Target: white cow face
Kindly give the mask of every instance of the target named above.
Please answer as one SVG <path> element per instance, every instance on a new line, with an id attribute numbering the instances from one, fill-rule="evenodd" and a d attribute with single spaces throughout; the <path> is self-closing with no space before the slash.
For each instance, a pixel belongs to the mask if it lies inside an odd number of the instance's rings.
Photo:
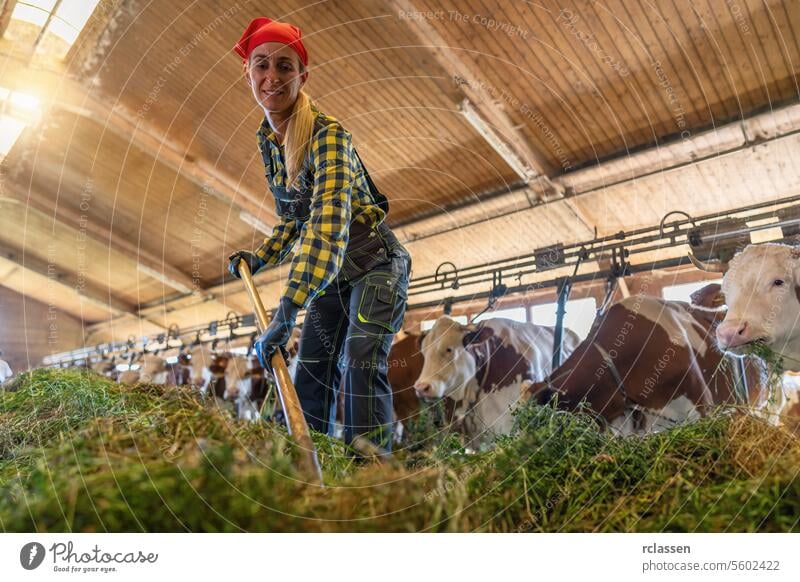
<path id="1" fill-rule="evenodd" d="M 474 357 L 469 354 L 464 346 L 464 338 L 472 330 L 447 317 L 443 316 L 437 320 L 430 332 L 424 337 L 421 348 L 424 359 L 423 369 L 415 385 L 418 395 L 425 398 L 440 398 L 447 396 L 456 400 L 462 400 L 467 383 L 476 377 L 476 365 Z"/>
<path id="2" fill-rule="evenodd" d="M 152 354 L 145 354 L 141 360 L 140 377 L 139 381 L 165 385 L 166 381 L 166 360 L 159 356 Z"/>
<path id="3" fill-rule="evenodd" d="M 718 343 L 722 349 L 740 354 L 747 345 L 757 340 L 762 341 L 774 350 L 790 358 L 800 358 L 800 283 L 800 251 L 784 245 L 766 244 L 750 246 L 734 258 L 723 280 L 722 288 L 728 308 L 727 315 L 716 331 Z M 787 361 L 787 367 L 793 363 Z"/>
<path id="4" fill-rule="evenodd" d="M 226 400 L 235 400 L 244 394 L 249 395 L 250 391 L 250 378 L 248 373 L 250 366 L 247 358 L 240 356 L 234 356 L 229 359 L 225 372 L 225 389 L 223 397 Z"/>
<path id="5" fill-rule="evenodd" d="M 198 345 L 193 347 L 189 350 L 191 373 L 191 383 L 198 387 L 204 387 L 208 382 L 210 375 L 208 368 L 211 364 L 214 358 L 214 354 L 210 347 L 203 345 Z"/>

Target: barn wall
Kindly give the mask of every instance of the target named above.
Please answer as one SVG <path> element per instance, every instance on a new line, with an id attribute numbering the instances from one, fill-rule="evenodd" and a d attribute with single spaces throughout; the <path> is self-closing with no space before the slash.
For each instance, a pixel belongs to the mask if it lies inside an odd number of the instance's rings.
<path id="1" fill-rule="evenodd" d="M 50 309 L 47 304 L 29 298 L 0 286 L 0 348 L 4 353 L 3 359 L 8 362 L 15 374 L 40 364 L 43 357 L 52 353 L 73 349 L 83 344 L 83 330 L 80 320 L 61 311 Z"/>

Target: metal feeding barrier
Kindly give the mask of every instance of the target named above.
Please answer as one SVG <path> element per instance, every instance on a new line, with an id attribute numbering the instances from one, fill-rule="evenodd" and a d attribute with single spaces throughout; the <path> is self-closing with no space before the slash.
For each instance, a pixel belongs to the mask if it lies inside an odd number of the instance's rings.
<path id="1" fill-rule="evenodd" d="M 198 345 L 210 344 L 214 347 L 221 342 L 248 341 L 250 349 L 258 331 L 255 314 L 238 315 L 230 311 L 223 320 L 216 320 L 206 324 L 192 327 L 181 330 L 176 324 L 170 325 L 167 331 L 151 336 L 136 337 L 130 335 L 125 342 L 108 342 L 90 346 L 86 346 L 69 351 L 49 355 L 42 359 L 43 365 L 52 367 L 83 366 L 104 360 L 109 361 L 129 362 L 138 356 L 146 354 L 159 354 L 172 351 L 185 352 Z"/>
<path id="2" fill-rule="evenodd" d="M 582 242 L 567 244 L 560 243 L 537 249 L 525 256 L 461 268 L 450 262 L 441 263 L 433 275 L 414 277 L 409 289 L 410 297 L 448 290 L 457 291 L 481 286 L 481 290 L 424 302 L 410 302 L 408 310 L 442 307 L 446 314 L 451 313 L 454 303 L 486 299 L 490 311 L 501 297 L 538 289 L 554 288 L 562 290 L 558 293 L 559 301 L 565 305 L 573 285 L 585 282 L 605 280 L 607 292 L 602 308 L 609 302 L 617 279 L 632 274 L 691 264 L 691 258 L 686 255 L 638 265 L 630 263 L 630 258 L 645 252 L 688 245 L 694 259 L 705 261 L 726 259 L 736 249 L 750 242 L 749 233 L 772 228 L 780 228 L 782 236 L 773 240 L 784 241 L 800 236 L 800 195 L 694 218 L 682 211 L 670 212 L 655 226 L 620 232 Z M 258 330 L 255 314 L 238 315 L 230 312 L 225 319 L 180 330 L 175 325 L 155 337 L 131 338 L 124 342 L 98 344 L 48 356 L 42 361 L 47 366 L 82 365 L 87 359 L 93 361 L 173 349 L 179 339 L 184 349 L 203 343 L 210 343 L 250 336 L 251 344 Z M 523 278 L 570 266 L 574 268 L 567 285 L 563 276 L 523 284 Z M 577 274 L 578 267 L 590 261 L 608 261 L 608 268 Z M 672 215 L 681 215 L 683 219 L 667 222 Z M 516 281 L 515 285 L 508 286 L 504 281 Z"/>
<path id="3" fill-rule="evenodd" d="M 623 231 L 581 242 L 566 244 L 560 243 L 534 250 L 532 254 L 465 267 L 458 268 L 451 262 L 442 263 L 433 275 L 415 277 L 409 287 L 409 298 L 443 291 L 447 288 L 462 291 L 471 287 L 490 287 L 490 291 L 480 291 L 447 297 L 449 303 L 489 298 L 496 294 L 497 281 L 516 279 L 517 285 L 505 288 L 505 294 L 512 294 L 539 288 L 558 287 L 561 276 L 524 285 L 522 279 L 557 269 L 573 267 L 574 272 L 570 279 L 574 283 L 689 264 L 690 260 L 686 255 L 640 265 L 631 264 L 630 260 L 638 254 L 687 245 L 699 260 L 726 260 L 732 252 L 750 243 L 750 233 L 768 229 L 781 228 L 782 236 L 773 240 L 784 240 L 800 235 L 800 208 L 796 205 L 783 208 L 778 207 L 800 202 L 800 196 L 793 196 L 769 202 L 756 204 L 730 211 L 710 214 L 694 218 L 680 211 L 669 212 L 658 225 L 627 231 Z M 577 275 L 577 266 L 591 261 L 608 261 L 610 267 Z M 442 304 L 442 299 L 409 304 L 408 309 L 429 308 Z M 668 222 L 667 218 L 675 214 L 682 214 L 685 218 Z M 449 267 L 444 276 L 441 269 Z M 766 208 L 771 210 L 758 212 Z"/>

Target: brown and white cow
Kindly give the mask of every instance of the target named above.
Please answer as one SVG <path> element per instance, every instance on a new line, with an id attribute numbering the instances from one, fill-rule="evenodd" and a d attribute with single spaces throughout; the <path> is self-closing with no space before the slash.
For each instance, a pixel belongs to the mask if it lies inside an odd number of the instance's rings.
<path id="1" fill-rule="evenodd" d="M 118 383 L 129 385 L 140 383 L 147 383 L 164 385 L 167 381 L 167 373 L 166 360 L 162 357 L 153 353 L 146 353 L 139 356 L 136 360 L 131 363 L 131 368 L 119 374 Z M 134 366 L 139 368 L 133 369 Z"/>
<path id="2" fill-rule="evenodd" d="M 551 372 L 554 341 L 554 328 L 500 318 L 489 319 L 477 325 L 463 326 L 446 315 L 437 320 L 422 342 L 423 368 L 415 387 L 420 397 L 437 398 L 447 397 L 455 401 L 454 422 L 465 432 L 473 446 L 489 440 L 492 436 L 508 434 L 513 426 L 512 409 L 518 404 L 521 392 L 534 382 L 543 380 Z M 572 330 L 565 329 L 563 347 L 565 358 L 578 344 L 579 338 Z"/>
<path id="3" fill-rule="evenodd" d="M 781 411 L 781 422 L 785 427 L 796 435 L 800 436 L 800 373 L 796 372 L 786 372 L 782 379 L 782 387 L 787 400 L 786 404 Z"/>
<path id="4" fill-rule="evenodd" d="M 101 359 L 101 360 L 91 365 L 91 369 L 95 372 L 101 375 L 116 381 L 118 378 L 115 361 L 106 359 Z M 0 372 L 0 380 L 2 375 Z"/>
<path id="5" fill-rule="evenodd" d="M 716 330 L 719 346 L 724 350 L 739 354 L 745 352 L 750 344 L 761 342 L 783 357 L 785 370 L 800 371 L 800 248 L 779 244 L 767 243 L 747 247 L 730 261 L 724 276 L 722 287 L 728 309 L 726 317 Z"/>
<path id="6" fill-rule="evenodd" d="M 420 350 L 421 336 L 401 331 L 396 337 L 388 355 L 388 380 L 392 390 L 395 425 L 393 434 L 395 442 L 398 443 L 402 441 L 406 426 L 419 413 L 421 408 L 419 398 L 414 388 L 416 382 L 422 371 L 424 360 Z"/>
<path id="7" fill-rule="evenodd" d="M 185 353 L 179 353 L 177 357 L 177 361 L 173 363 L 166 363 L 166 369 L 167 373 L 166 378 L 166 385 L 171 386 L 188 386 L 192 384 L 192 369 L 189 355 Z"/>
<path id="8" fill-rule="evenodd" d="M 253 356 L 248 358 L 234 357 L 229 363 L 226 371 L 224 396 L 224 400 L 234 402 L 236 415 L 240 420 L 256 421 L 260 419 L 261 404 L 267 395 L 268 382 L 267 373 L 260 364 L 258 358 Z"/>
<path id="9" fill-rule="evenodd" d="M 684 303 L 643 296 L 631 296 L 613 305 L 593 327 L 589 336 L 547 380 L 530 386 L 523 398 L 534 397 L 539 404 L 546 404 L 556 397 L 558 408 L 573 410 L 583 402 L 604 421 L 612 432 L 623 435 L 653 432 L 698 419 L 719 405 L 736 403 L 737 385 L 740 393 L 744 392 L 737 361 L 727 360 L 715 345 L 714 328 L 724 314 Z M 764 405 L 764 366 L 753 358 L 745 360 L 749 405 L 757 407 Z"/>

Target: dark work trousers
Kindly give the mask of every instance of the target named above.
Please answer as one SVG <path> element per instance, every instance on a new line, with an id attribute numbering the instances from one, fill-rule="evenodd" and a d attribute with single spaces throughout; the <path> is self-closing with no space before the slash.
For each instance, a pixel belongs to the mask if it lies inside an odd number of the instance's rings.
<path id="1" fill-rule="evenodd" d="M 393 414 L 392 392 L 387 375 L 388 369 L 387 358 L 394 334 L 401 329 L 406 307 L 410 268 L 410 256 L 401 247 L 392 252 L 390 261 L 349 282 L 337 279 L 309 304 L 302 328 L 297 369 L 294 380 L 299 399 L 309 426 L 318 431 L 332 435 L 336 413 L 336 397 L 344 397 L 345 442 L 349 444 L 356 435 L 363 435 L 387 452 L 391 450 Z"/>

